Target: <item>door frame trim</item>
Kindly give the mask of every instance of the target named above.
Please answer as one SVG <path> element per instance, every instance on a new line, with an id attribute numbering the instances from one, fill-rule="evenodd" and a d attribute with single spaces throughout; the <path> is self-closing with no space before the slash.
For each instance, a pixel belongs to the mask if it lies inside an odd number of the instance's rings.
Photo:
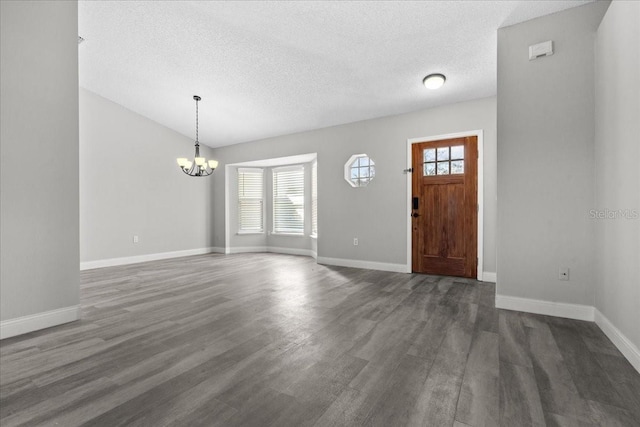
<path id="1" fill-rule="evenodd" d="M 484 165 L 484 158 L 483 129 L 454 133 L 437 135 L 407 139 L 407 155 L 406 159 L 407 169 L 412 168 L 412 145 L 417 143 L 472 136 L 477 136 L 478 157 L 477 174 L 477 201 L 478 205 L 477 220 L 477 280 L 483 281 L 483 247 L 484 237 L 483 233 L 484 217 L 483 183 Z M 412 173 L 407 173 L 406 181 L 407 185 L 406 210 L 407 252 L 407 272 L 412 273 L 412 223 L 410 217 L 411 213 L 412 183 Z"/>

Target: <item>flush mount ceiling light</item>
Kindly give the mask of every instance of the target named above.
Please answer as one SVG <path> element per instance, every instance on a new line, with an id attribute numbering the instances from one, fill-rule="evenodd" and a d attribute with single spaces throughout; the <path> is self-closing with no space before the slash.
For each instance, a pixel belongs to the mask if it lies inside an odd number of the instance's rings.
<path id="1" fill-rule="evenodd" d="M 196 102 L 196 128 L 195 151 L 195 156 L 193 161 L 191 161 L 186 158 L 177 158 L 177 162 L 184 173 L 190 176 L 198 177 L 211 175 L 218 165 L 218 161 L 212 160 L 207 161 L 204 157 L 201 157 L 199 151 L 198 128 L 198 103 L 202 98 L 194 94 L 193 98 Z"/>
<path id="2" fill-rule="evenodd" d="M 447 78 L 442 74 L 437 73 L 428 75 L 423 79 L 423 83 L 426 88 L 432 90 L 438 89 L 443 86 Z"/>

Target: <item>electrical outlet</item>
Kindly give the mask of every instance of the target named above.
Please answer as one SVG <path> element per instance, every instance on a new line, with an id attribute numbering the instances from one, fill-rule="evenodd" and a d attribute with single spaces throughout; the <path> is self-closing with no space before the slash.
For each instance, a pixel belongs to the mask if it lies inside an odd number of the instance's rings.
<path id="1" fill-rule="evenodd" d="M 356 236 L 353 240 L 353 244 L 354 246 L 358 246 L 359 242 L 358 244 L 358 239 Z"/>
<path id="2" fill-rule="evenodd" d="M 562 281 L 569 281 L 569 268 L 567 267 L 560 267 L 559 270 L 559 274 L 558 279 Z"/>
<path id="3" fill-rule="evenodd" d="M 133 238 L 133 243 L 138 243 L 139 241 L 139 237 L 138 235 L 134 235 Z"/>

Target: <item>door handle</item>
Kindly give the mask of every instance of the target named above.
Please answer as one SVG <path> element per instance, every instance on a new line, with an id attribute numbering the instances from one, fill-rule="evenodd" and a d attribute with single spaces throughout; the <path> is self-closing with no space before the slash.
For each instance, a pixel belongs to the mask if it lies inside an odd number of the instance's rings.
<path id="1" fill-rule="evenodd" d="M 415 213 L 413 213 L 410 215 L 414 218 L 416 218 L 420 216 L 420 214 L 414 212 Z"/>

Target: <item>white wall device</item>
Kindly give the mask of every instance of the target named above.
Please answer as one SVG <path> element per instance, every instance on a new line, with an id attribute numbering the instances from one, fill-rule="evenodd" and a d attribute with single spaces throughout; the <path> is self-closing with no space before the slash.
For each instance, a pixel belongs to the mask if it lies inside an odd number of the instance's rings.
<path id="1" fill-rule="evenodd" d="M 537 59 L 541 57 L 553 55 L 553 42 L 551 41 L 544 42 L 529 46 L 529 60 Z"/>

